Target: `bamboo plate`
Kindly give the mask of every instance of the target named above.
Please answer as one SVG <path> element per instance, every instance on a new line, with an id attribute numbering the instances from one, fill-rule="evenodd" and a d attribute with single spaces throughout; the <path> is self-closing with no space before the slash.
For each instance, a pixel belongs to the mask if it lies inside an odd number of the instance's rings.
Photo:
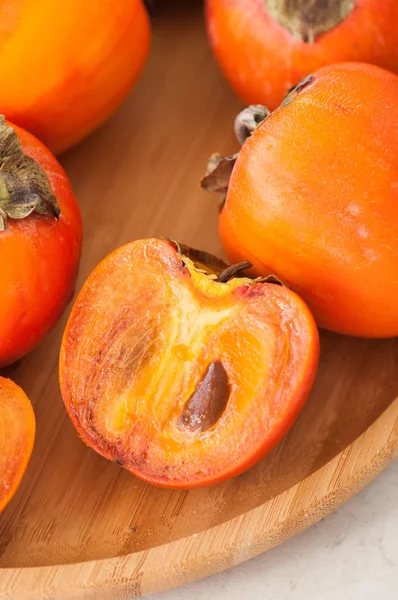
<path id="1" fill-rule="evenodd" d="M 368 341 L 323 334 L 321 364 L 314 390 L 298 421 L 284 441 L 259 465 L 232 481 L 202 490 L 173 492 L 150 487 L 86 448 L 77 436 L 63 408 L 58 386 L 57 359 L 65 319 L 36 351 L 6 372 L 22 385 L 32 399 L 37 417 L 37 441 L 28 471 L 19 492 L 0 518 L 0 599 L 119 599 L 170 588 L 232 566 L 272 547 L 328 514 L 370 481 L 398 452 L 398 344 L 398 340 Z M 215 149 L 226 154 L 236 149 L 231 123 L 240 106 L 221 77 L 206 42 L 200 8 L 188 3 L 178 8 L 167 5 L 154 20 L 153 50 L 145 74 L 129 100 L 110 122 L 77 149 L 62 157 L 82 207 L 85 226 L 85 240 L 79 286 L 97 262 L 112 249 L 134 238 L 166 235 L 217 254 L 222 254 L 217 235 L 217 200 L 201 192 L 198 183 L 209 153 Z"/>

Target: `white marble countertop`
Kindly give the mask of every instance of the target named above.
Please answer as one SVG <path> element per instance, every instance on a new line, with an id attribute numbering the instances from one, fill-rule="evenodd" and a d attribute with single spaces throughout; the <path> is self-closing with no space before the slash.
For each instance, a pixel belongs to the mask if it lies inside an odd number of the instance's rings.
<path id="1" fill-rule="evenodd" d="M 391 465 L 366 488 L 327 518 L 284 544 L 252 560 L 225 572 L 163 594 L 146 596 L 146 600 L 239 600 L 322 600 L 398 600 L 398 460 Z"/>

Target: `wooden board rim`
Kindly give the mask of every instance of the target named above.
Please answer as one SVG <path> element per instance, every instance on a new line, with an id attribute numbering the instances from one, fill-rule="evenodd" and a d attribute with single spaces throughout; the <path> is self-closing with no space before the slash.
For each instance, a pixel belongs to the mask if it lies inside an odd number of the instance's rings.
<path id="1" fill-rule="evenodd" d="M 128 598 L 150 593 L 164 591 L 222 571 L 256 556 L 293 536 L 326 516 L 364 487 L 398 455 L 398 397 L 392 403 L 370 427 L 325 465 L 292 487 L 257 507 L 219 525 L 184 538 L 145 550 L 117 557 L 70 564 L 39 567 L 0 569 L 0 593 L 7 591 L 4 597 L 10 600 L 28 600 L 42 598 L 114 600 L 118 598 Z M 366 452 L 366 459 L 362 465 L 359 458 L 364 448 Z"/>

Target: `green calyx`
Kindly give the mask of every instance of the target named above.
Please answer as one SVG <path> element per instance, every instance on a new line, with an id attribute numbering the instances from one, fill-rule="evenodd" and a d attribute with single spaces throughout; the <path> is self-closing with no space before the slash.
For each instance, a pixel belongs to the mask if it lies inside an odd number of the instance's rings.
<path id="1" fill-rule="evenodd" d="M 15 130 L 7 125 L 4 116 L 0 114 L 0 231 L 4 231 L 7 226 L 8 219 L 23 219 L 35 212 L 45 215 L 50 215 L 57 219 L 60 215 L 60 210 L 48 179 L 40 165 L 34 159 L 24 154 Z"/>

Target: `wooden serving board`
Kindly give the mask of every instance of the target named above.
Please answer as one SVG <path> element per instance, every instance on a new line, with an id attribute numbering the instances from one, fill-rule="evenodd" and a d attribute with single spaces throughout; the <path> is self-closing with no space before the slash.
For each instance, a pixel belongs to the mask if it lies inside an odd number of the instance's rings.
<path id="1" fill-rule="evenodd" d="M 328 514 L 372 479 L 398 453 L 398 340 L 374 341 L 345 338 L 326 333 L 321 335 L 322 353 L 319 375 L 308 403 L 288 436 L 268 457 L 244 475 L 215 487 L 190 492 L 154 489 L 94 453 L 80 441 L 65 412 L 59 391 L 57 361 L 65 318 L 37 350 L 6 372 L 24 388 L 33 402 L 37 418 L 37 439 L 31 462 L 21 488 L 0 519 L 0 598 L 18 600 L 119 599 L 168 588 L 228 568 L 272 547 Z M 217 234 L 217 198 L 202 193 L 198 184 L 209 154 L 215 149 L 227 155 L 237 148 L 232 131 L 233 117 L 241 107 L 217 69 L 206 40 L 200 5 L 186 2 L 178 6 L 166 2 L 155 18 L 152 54 L 140 84 L 119 112 L 86 142 L 62 158 L 81 205 L 85 227 L 85 239 L 78 289 L 97 262 L 116 247 L 136 238 L 165 235 L 216 254 L 222 254 Z"/>

